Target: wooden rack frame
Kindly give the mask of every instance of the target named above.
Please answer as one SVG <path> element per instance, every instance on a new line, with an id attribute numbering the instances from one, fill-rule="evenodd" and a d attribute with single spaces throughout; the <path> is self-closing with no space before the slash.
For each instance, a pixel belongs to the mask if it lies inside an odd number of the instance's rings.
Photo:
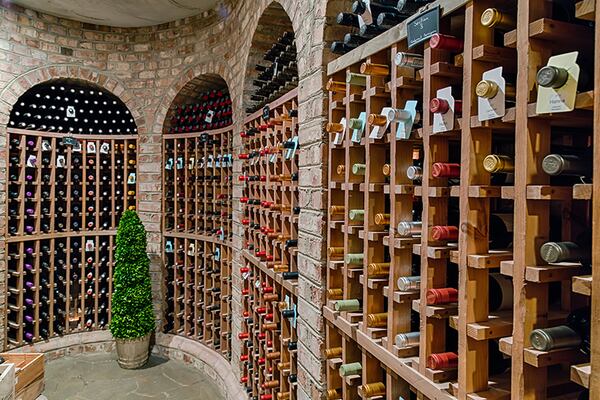
<path id="1" fill-rule="evenodd" d="M 243 271 L 242 332 L 249 337 L 242 342 L 240 368 L 247 391 L 251 395 L 290 396 L 283 398 L 296 399 L 296 382 L 289 379 L 297 374 L 296 348 L 288 349 L 288 343 L 295 344 L 297 339 L 295 317 L 285 317 L 280 313 L 285 310 L 295 310 L 297 303 L 297 284 L 295 279 L 284 279 L 285 274 L 298 272 L 297 245 L 285 246 L 288 240 L 298 240 L 298 151 L 284 147 L 284 143 L 297 143 L 298 134 L 297 103 L 297 89 L 294 89 L 268 105 L 271 118 L 264 120 L 262 111 L 253 114 L 246 118 L 245 123 L 243 156 L 244 162 L 240 180 L 245 182 L 243 200 L 244 249 L 243 254 L 246 264 Z M 266 293 L 261 285 L 267 286 L 270 290 Z M 264 320 L 265 314 L 270 317 L 268 321 Z"/>
<path id="2" fill-rule="evenodd" d="M 9 171 L 7 212 L 9 229 L 5 243 L 8 274 L 7 331 L 5 346 L 10 348 L 64 334 L 95 329 L 106 329 L 110 321 L 113 259 L 116 231 L 121 213 L 127 209 L 135 209 L 137 202 L 137 135 L 76 135 L 14 129 L 8 129 L 8 159 Z M 79 142 L 82 151 L 74 151 L 72 145 L 63 145 L 62 141 L 67 136 Z M 58 166 L 57 157 L 64 157 L 64 167 Z M 109 146 L 106 151 L 101 151 L 102 146 Z M 34 156 L 36 161 L 27 162 Z"/>
<path id="3" fill-rule="evenodd" d="M 220 352 L 227 358 L 231 358 L 231 287 L 232 169 L 232 134 L 231 127 L 201 133 L 169 134 L 163 135 L 164 156 L 163 195 L 163 223 L 165 240 L 164 261 L 166 268 L 166 301 L 167 305 L 165 331 L 193 338 Z"/>
<path id="4" fill-rule="evenodd" d="M 592 213 L 600 193 L 592 183 L 556 184 L 541 169 L 541 161 L 550 151 L 551 139 L 578 142 L 577 134 L 598 140 L 599 51 L 587 47 L 600 35 L 599 28 L 553 21 L 547 2 L 532 0 L 514 2 L 511 12 L 519 28 L 503 32 L 482 26 L 479 19 L 486 8 L 499 6 L 496 1 L 476 0 L 467 2 L 437 1 L 442 8 L 439 32 L 464 39 L 464 50 L 456 52 L 431 48 L 428 42 L 408 50 L 405 22 L 329 64 L 329 185 L 327 299 L 323 311 L 326 322 L 326 349 L 342 348 L 341 355 L 327 359 L 327 390 L 341 389 L 340 399 L 362 398 L 360 384 L 386 383 L 385 398 L 408 397 L 411 390 L 420 398 L 499 399 L 549 398 L 568 393 L 576 397 L 581 387 L 590 388 L 590 399 L 600 394 L 593 372 L 600 353 L 596 332 L 600 329 L 597 296 L 592 296 L 592 342 L 591 363 L 575 349 L 541 352 L 532 349 L 528 338 L 533 329 L 564 324 L 568 312 L 589 303 L 594 281 L 579 264 L 547 264 L 540 258 L 539 247 L 550 238 L 573 240 L 574 223 L 569 216 L 557 214 L 562 227 L 551 233 L 549 222 L 559 208 L 571 210 L 576 220 L 593 227 L 593 243 L 598 243 L 597 216 Z M 535 113 L 535 75 L 551 56 L 576 50 L 596 59 L 594 90 L 577 93 L 574 112 L 543 115 Z M 413 130 L 410 139 L 396 139 L 394 122 L 381 139 L 368 139 L 373 125 L 367 122 L 359 144 L 350 140 L 354 129 L 337 125 L 344 117 L 347 123 L 361 114 L 380 114 L 383 107 L 404 108 L 406 100 L 418 100 L 423 126 Z M 516 100 L 506 102 L 507 112 L 503 118 L 482 122 L 478 119 L 478 100 L 475 89 L 485 71 L 501 65 L 508 76 L 516 76 Z M 456 118 L 453 130 L 435 134 L 429 104 L 439 89 L 452 85 L 455 98 L 462 100 L 462 114 Z M 490 248 L 490 216 L 512 206 L 514 210 L 514 245 L 507 249 Z M 514 182 L 499 183 L 483 166 L 485 156 L 507 150 L 512 141 L 515 167 Z M 509 310 L 489 311 L 491 273 L 510 278 L 513 286 L 513 306 Z M 455 352 L 461 361 L 455 370 L 433 370 L 426 366 L 431 353 Z M 430 289 L 448 287 L 458 288 L 458 302 L 445 305 L 428 305 L 425 300 Z M 431 169 L 436 162 L 460 163 L 460 181 L 433 177 Z M 394 57 L 398 51 L 422 54 L 425 66 L 419 70 L 394 65 Z M 434 241 L 430 228 L 440 225 L 456 225 L 459 229 L 458 241 Z M 347 80 L 347 74 L 358 74 L 363 63 L 385 65 L 390 74 L 368 73 L 363 82 Z M 399 237 L 397 224 L 420 216 L 423 225 L 418 235 Z M 576 15 L 579 20 L 598 21 L 594 2 L 576 1 Z M 498 357 L 498 348 L 510 361 L 510 369 L 496 376 L 489 371 L 488 359 Z M 420 291 L 401 292 L 397 288 L 398 277 L 421 275 Z M 395 335 L 416 330 L 420 332 L 419 346 L 397 348 Z M 351 362 L 362 362 L 362 374 L 354 377 L 339 377 L 339 366 Z M 360 299 L 360 311 L 334 311 L 337 300 Z M 422 182 L 411 181 L 406 175 L 407 167 L 422 162 Z M 560 302 L 551 304 L 550 292 L 560 288 Z M 412 310 L 419 313 L 420 325 L 411 324 Z M 383 312 L 387 323 L 372 323 Z M 570 29 L 576 30 L 581 40 L 574 41 Z M 345 134 L 340 144 L 334 142 L 335 135 Z M 598 251 L 593 250 L 593 264 L 597 264 Z"/>

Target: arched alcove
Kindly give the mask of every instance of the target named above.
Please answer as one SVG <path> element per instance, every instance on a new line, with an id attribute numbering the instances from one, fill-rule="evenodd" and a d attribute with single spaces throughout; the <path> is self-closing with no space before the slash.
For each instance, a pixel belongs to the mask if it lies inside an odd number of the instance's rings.
<path id="1" fill-rule="evenodd" d="M 230 297 L 232 281 L 220 278 L 231 276 L 232 197 L 233 153 L 233 109 L 228 86 L 220 74 L 213 73 L 201 73 L 188 81 L 181 83 L 168 108 L 163 125 L 163 173 L 162 190 L 163 212 L 162 220 L 163 246 L 163 302 L 164 316 L 161 330 L 165 333 L 186 337 L 203 344 L 220 353 L 227 359 L 231 358 L 230 337 L 221 333 L 231 331 L 231 320 L 227 317 L 231 311 Z M 191 69 L 185 76 L 193 76 Z"/>
<path id="2" fill-rule="evenodd" d="M 123 134 L 128 135 L 137 133 L 136 123 L 129 109 L 122 100 L 109 91 L 91 82 L 70 78 L 57 78 L 35 85 L 20 96 L 12 108 L 8 124 L 8 128 L 14 128 L 38 131 L 75 134 Z"/>
<path id="3" fill-rule="evenodd" d="M 6 248 L 6 281 L 12 295 L 8 300 L 6 348 L 14 348 L 68 334 L 106 330 L 111 318 L 112 281 L 117 227 L 123 211 L 137 209 L 138 188 L 137 169 L 138 132 L 135 118 L 123 100 L 109 90 L 119 88 L 115 80 L 107 87 L 84 78 L 70 78 L 58 76 L 26 88 L 8 89 L 15 95 L 6 128 L 8 154 Z M 36 282 L 40 282 L 39 290 L 30 290 Z"/>
<path id="4" fill-rule="evenodd" d="M 265 53 L 270 50 L 279 39 L 287 32 L 293 34 L 294 32 L 291 20 L 284 9 L 279 3 L 274 1 L 264 11 L 259 20 L 255 31 L 252 40 L 247 61 L 244 84 L 243 105 L 246 113 L 252 112 L 259 108 L 266 101 L 257 101 L 253 99 L 256 94 L 258 87 L 255 83 L 261 72 L 257 70 L 256 66 L 260 65 L 264 67 L 269 67 L 268 63 L 264 61 Z M 297 57 L 295 53 L 295 62 L 297 61 Z"/>
<path id="5" fill-rule="evenodd" d="M 226 82 L 219 74 L 207 73 L 198 76 L 192 79 L 183 86 L 172 101 L 165 119 L 163 129 L 163 133 L 175 133 L 196 132 L 224 128 L 232 124 L 233 113 L 232 102 L 229 93 L 229 88 Z M 212 123 L 212 118 L 208 117 L 210 110 L 214 113 L 213 117 L 217 118 L 219 122 Z M 182 122 L 181 118 L 189 118 Z"/>

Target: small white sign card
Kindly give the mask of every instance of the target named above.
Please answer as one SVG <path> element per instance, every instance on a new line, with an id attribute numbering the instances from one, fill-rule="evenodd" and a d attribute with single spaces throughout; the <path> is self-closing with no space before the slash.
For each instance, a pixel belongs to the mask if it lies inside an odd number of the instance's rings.
<path id="1" fill-rule="evenodd" d="M 437 91 L 436 96 L 439 99 L 445 100 L 448 104 L 449 107 L 447 112 L 443 113 L 433 113 L 433 133 L 438 133 L 443 132 L 450 131 L 454 129 L 455 111 L 455 100 L 452 94 L 452 87 L 445 87 Z"/>
<path id="2" fill-rule="evenodd" d="M 478 96 L 478 117 L 479 121 L 485 121 L 503 117 L 506 113 L 505 106 L 505 98 L 506 82 L 502 74 L 504 68 L 500 66 L 494 69 L 484 72 L 482 76 L 482 80 L 490 81 L 496 84 L 498 88 L 498 90 L 495 96 L 491 98 L 481 97 Z"/>

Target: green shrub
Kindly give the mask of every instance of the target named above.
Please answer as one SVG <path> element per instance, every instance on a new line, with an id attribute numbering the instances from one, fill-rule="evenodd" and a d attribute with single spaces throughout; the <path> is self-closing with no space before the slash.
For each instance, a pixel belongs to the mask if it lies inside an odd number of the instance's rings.
<path id="1" fill-rule="evenodd" d="M 155 317 L 153 312 L 151 282 L 149 270 L 150 261 L 146 251 L 147 243 L 146 232 L 144 227 L 135 211 L 127 210 L 122 216 L 117 230 L 115 262 L 113 274 L 113 283 L 114 291 L 112 297 L 112 311 L 110 327 L 113 337 L 121 339 L 131 339 L 143 337 L 155 329 Z"/>

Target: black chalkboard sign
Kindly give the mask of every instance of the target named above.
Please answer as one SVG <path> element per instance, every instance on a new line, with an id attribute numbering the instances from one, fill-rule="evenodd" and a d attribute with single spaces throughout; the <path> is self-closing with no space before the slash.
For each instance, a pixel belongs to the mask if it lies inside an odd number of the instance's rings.
<path id="1" fill-rule="evenodd" d="M 64 137 L 62 140 L 62 144 L 68 146 L 75 146 L 79 145 L 79 141 L 73 137 L 69 137 Z"/>
<path id="2" fill-rule="evenodd" d="M 418 44 L 423 42 L 439 31 L 440 7 L 438 4 L 436 7 L 426 10 L 410 19 L 407 23 L 407 36 L 408 48 L 412 48 Z"/>
<path id="3" fill-rule="evenodd" d="M 265 105 L 263 109 L 263 118 L 266 122 L 267 121 L 270 119 L 270 110 L 269 105 Z"/>

